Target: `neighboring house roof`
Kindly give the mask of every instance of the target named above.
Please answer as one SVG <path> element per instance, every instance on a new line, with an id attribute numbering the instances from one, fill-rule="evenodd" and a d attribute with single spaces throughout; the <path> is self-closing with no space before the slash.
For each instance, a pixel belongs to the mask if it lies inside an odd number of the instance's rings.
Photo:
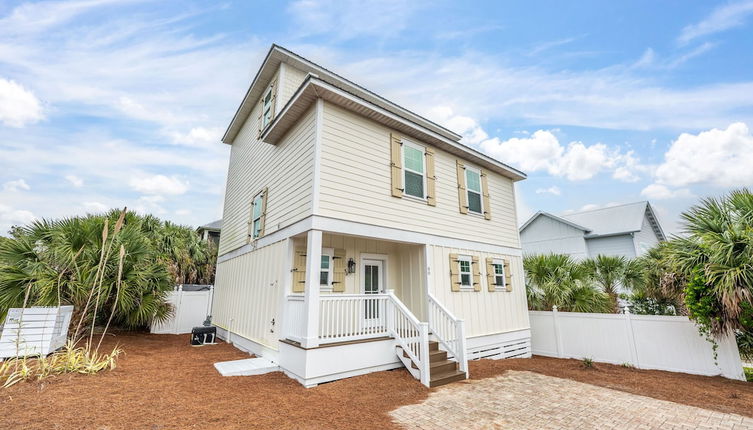
<path id="1" fill-rule="evenodd" d="M 285 62 L 309 74 L 295 93 L 269 125 L 262 131 L 261 140 L 275 145 L 306 111 L 317 98 L 321 98 L 349 109 L 396 130 L 447 151 L 517 181 L 527 178 L 524 173 L 460 143 L 461 136 L 439 125 L 391 102 L 376 94 L 294 53 L 276 45 L 273 45 L 236 114 L 221 141 L 231 144 L 259 98 L 268 80 L 272 78 L 280 63 Z"/>
<path id="2" fill-rule="evenodd" d="M 199 230 L 220 231 L 222 227 L 222 219 L 220 219 L 201 226 L 196 229 Z"/>
<path id="3" fill-rule="evenodd" d="M 518 230 L 522 231 L 531 223 L 540 216 L 548 217 L 556 221 L 561 222 L 577 229 L 584 231 L 585 233 L 589 233 L 590 231 L 589 229 L 577 224 L 560 217 L 547 212 L 539 211 L 528 219 Z"/>
<path id="4" fill-rule="evenodd" d="M 538 216 L 544 215 L 582 230 L 586 233 L 586 238 L 595 237 L 610 236 L 637 232 L 642 230 L 644 216 L 647 217 L 650 225 L 659 240 L 665 240 L 666 237 L 649 202 L 644 201 L 634 203 L 576 212 L 556 216 L 542 212 L 538 212 L 519 228 L 521 232 Z"/>

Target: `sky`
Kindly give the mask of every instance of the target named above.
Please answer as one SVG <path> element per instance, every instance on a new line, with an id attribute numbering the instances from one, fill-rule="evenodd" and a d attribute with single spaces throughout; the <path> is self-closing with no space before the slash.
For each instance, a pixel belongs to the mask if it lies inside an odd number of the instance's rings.
<path id="1" fill-rule="evenodd" d="M 519 225 L 537 210 L 559 213 L 649 199 L 667 233 L 681 232 L 680 214 L 701 199 L 753 183 L 753 1 L 506 1 L 470 2 L 389 0 L 385 2 L 301 0 L 291 2 L 88 0 L 22 2 L 0 1 L 0 235 L 11 226 L 39 219 L 79 215 L 124 206 L 193 227 L 221 218 L 230 147 L 219 141 L 271 44 L 275 42 L 463 135 L 463 142 L 527 173 L 528 179 L 516 184 Z"/>

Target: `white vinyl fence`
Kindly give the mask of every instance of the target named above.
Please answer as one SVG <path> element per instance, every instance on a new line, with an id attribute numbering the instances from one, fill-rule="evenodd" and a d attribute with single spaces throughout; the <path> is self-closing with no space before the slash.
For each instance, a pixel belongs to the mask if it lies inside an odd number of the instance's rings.
<path id="1" fill-rule="evenodd" d="M 151 333 L 160 334 L 181 334 L 190 333 L 193 327 L 201 326 L 207 316 L 211 314 L 211 308 L 213 292 L 213 286 L 201 286 L 205 287 L 198 291 L 188 290 L 188 285 L 185 290 L 183 285 L 179 285 L 176 290 L 171 292 L 168 297 L 168 302 L 172 304 L 174 311 L 172 317 L 162 323 L 154 323 L 151 328 Z"/>
<path id="2" fill-rule="evenodd" d="M 686 317 L 676 316 L 635 315 L 628 312 L 621 314 L 608 314 L 557 312 L 556 307 L 551 311 L 530 311 L 533 354 L 561 358 L 590 358 L 595 361 L 617 364 L 631 364 L 637 368 L 662 370 L 704 375 L 720 375 L 733 379 L 745 380 L 739 353 L 734 337 L 726 338 L 718 342 L 717 357 L 715 364 L 712 344 L 699 334 L 697 326 Z"/>

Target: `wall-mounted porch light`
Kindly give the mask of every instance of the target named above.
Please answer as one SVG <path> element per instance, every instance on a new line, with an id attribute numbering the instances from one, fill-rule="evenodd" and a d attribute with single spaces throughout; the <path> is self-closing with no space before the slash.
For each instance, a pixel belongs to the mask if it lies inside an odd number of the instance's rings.
<path id="1" fill-rule="evenodd" d="M 349 258 L 347 264 L 347 272 L 348 274 L 352 274 L 355 273 L 355 269 L 356 263 L 354 259 L 353 258 Z"/>

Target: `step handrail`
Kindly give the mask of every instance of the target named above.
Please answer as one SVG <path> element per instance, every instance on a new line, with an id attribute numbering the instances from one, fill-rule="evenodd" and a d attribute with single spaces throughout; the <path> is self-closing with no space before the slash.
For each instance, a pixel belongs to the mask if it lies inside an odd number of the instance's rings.
<path id="1" fill-rule="evenodd" d="M 430 363 L 428 342 L 429 338 L 428 333 L 428 323 L 419 321 L 407 307 L 398 299 L 393 290 L 388 290 L 387 294 L 389 298 L 388 315 L 388 331 L 394 337 L 398 344 L 416 366 L 419 371 L 421 384 L 430 387 L 430 377 L 429 373 Z M 406 335 L 414 333 L 418 336 L 415 337 Z"/>
<path id="2" fill-rule="evenodd" d="M 429 328 L 432 333 L 454 358 L 458 363 L 459 370 L 468 374 L 466 342 L 464 324 L 464 320 L 456 317 L 446 308 L 430 293 L 428 294 L 429 310 L 428 314 Z"/>

